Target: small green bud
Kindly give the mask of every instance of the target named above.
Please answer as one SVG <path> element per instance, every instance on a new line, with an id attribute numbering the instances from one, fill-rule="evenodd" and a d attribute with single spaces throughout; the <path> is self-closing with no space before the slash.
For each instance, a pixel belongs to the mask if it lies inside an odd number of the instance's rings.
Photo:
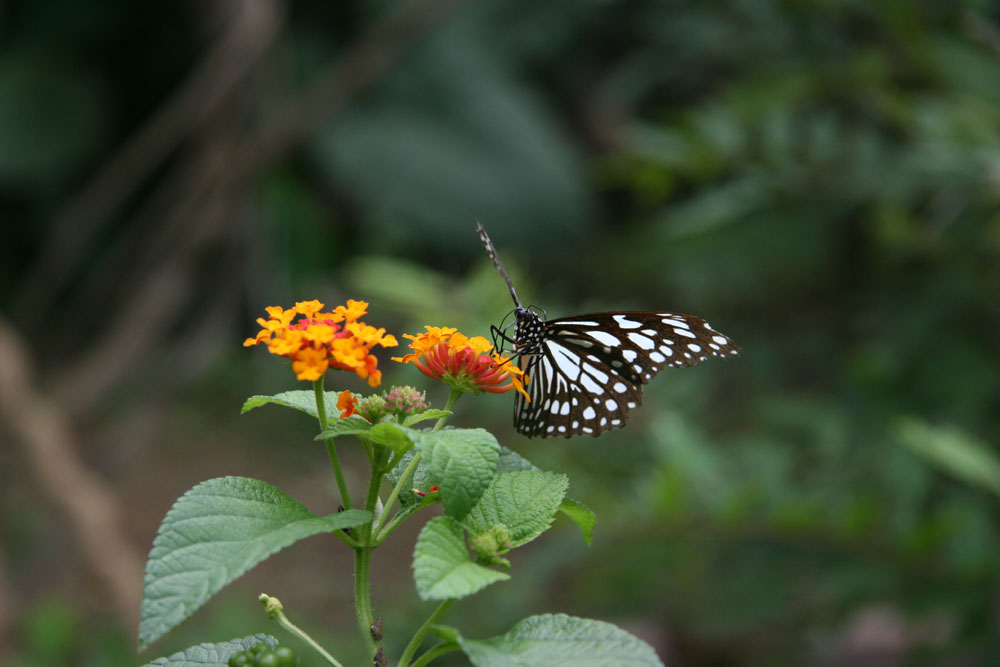
<path id="1" fill-rule="evenodd" d="M 470 545 L 478 559 L 488 562 L 495 562 L 498 556 L 510 550 L 511 544 L 511 536 L 509 528 L 503 524 L 495 524 L 485 532 L 470 538 Z"/>
<path id="2" fill-rule="evenodd" d="M 266 650 L 255 655 L 253 659 L 253 667 L 281 667 L 281 664 L 276 654 L 270 650 Z"/>
<path id="3" fill-rule="evenodd" d="M 273 649 L 273 653 L 277 656 L 279 663 L 282 667 L 290 667 L 297 664 L 297 659 L 293 651 L 290 647 L 283 645 L 278 645 Z"/>
<path id="4" fill-rule="evenodd" d="M 373 424 L 377 423 L 385 417 L 389 413 L 386 407 L 385 399 L 377 395 L 370 395 L 360 400 L 356 408 L 356 412 Z"/>
<path id="5" fill-rule="evenodd" d="M 229 667 L 248 667 L 252 665 L 252 655 L 246 651 L 241 651 L 230 657 L 228 664 Z"/>

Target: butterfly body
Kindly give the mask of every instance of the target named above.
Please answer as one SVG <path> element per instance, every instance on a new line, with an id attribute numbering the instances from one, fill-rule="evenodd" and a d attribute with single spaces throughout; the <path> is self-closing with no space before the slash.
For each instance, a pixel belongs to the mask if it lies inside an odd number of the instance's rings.
<path id="1" fill-rule="evenodd" d="M 514 338 L 507 337 L 503 329 L 494 328 L 495 343 L 502 340 L 511 344 L 529 381 L 526 388 L 528 399 L 519 394 L 515 397 L 514 420 L 516 430 L 529 437 L 592 435 L 623 426 L 631 411 L 642 404 L 642 387 L 664 368 L 694 365 L 711 356 L 723 358 L 740 354 L 738 346 L 699 317 L 677 313 L 644 311 L 620 311 L 586 314 L 544 321 L 535 310 L 522 306 L 488 236 L 480 224 L 479 231 L 488 252 L 507 282 L 515 302 Z"/>

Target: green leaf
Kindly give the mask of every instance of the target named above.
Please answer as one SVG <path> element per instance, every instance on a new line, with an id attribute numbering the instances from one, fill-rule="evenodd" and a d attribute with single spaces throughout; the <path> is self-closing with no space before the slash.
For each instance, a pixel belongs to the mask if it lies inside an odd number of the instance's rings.
<path id="1" fill-rule="evenodd" d="M 148 645 L 187 618 L 223 587 L 272 554 L 301 539 L 319 533 L 361 525 L 373 519 L 370 512 L 355 509 L 319 518 L 300 503 L 278 489 L 262 481 L 241 477 L 225 477 L 206 481 L 191 489 L 175 503 L 162 522 L 147 562 L 140 618 L 139 638 L 140 646 Z"/>
<path id="2" fill-rule="evenodd" d="M 447 515 L 461 519 L 475 506 L 493 478 L 499 459 L 499 446 L 493 435 L 482 429 L 454 429 L 431 433 L 421 433 L 416 445 L 422 453 L 431 477 L 440 488 L 441 500 Z"/>
<path id="3" fill-rule="evenodd" d="M 414 447 L 409 429 L 389 422 L 384 422 L 372 426 L 365 436 L 371 441 L 388 447 L 401 456 Z"/>
<path id="4" fill-rule="evenodd" d="M 589 546 L 592 542 L 593 531 L 596 524 L 596 516 L 591 510 L 581 503 L 569 497 L 565 497 L 560 505 L 559 510 L 566 516 L 577 524 L 581 531 L 584 539 Z M 541 470 L 536 466 L 515 452 L 501 445 L 500 456 L 496 474 L 525 470 Z"/>
<path id="5" fill-rule="evenodd" d="M 219 643 L 204 643 L 198 646 L 191 647 L 166 657 L 162 657 L 148 663 L 143 667 L 190 667 L 207 665 L 225 667 L 232 656 L 242 651 L 246 651 L 256 644 L 264 643 L 273 648 L 279 644 L 278 639 L 269 635 L 261 634 L 254 635 Z"/>
<path id="6" fill-rule="evenodd" d="M 587 507 L 581 503 L 569 497 L 565 497 L 560 504 L 559 510 L 579 527 L 582 533 L 584 539 L 588 546 L 592 544 L 592 539 L 593 533 L 596 523 L 596 515 Z"/>
<path id="7" fill-rule="evenodd" d="M 335 417 L 330 421 L 328 428 L 315 437 L 316 440 L 323 440 L 340 436 L 368 433 L 374 426 L 364 418 L 358 415 L 353 415 L 343 419 Z"/>
<path id="8" fill-rule="evenodd" d="M 260 395 L 252 396 L 245 401 L 241 409 L 241 414 L 264 405 L 274 404 L 293 408 L 308 414 L 314 418 L 318 418 L 318 413 L 316 409 L 316 396 L 314 391 L 308 390 L 294 390 L 280 393 L 272 396 Z M 328 421 L 332 422 L 338 420 L 341 411 L 337 407 L 338 392 L 324 392 L 324 402 L 327 413 Z"/>
<path id="9" fill-rule="evenodd" d="M 520 546 L 532 540 L 548 528 L 565 495 L 569 480 L 565 475 L 547 472 L 524 470 L 499 475 L 495 477 L 477 504 L 469 513 L 463 522 L 472 537 L 489 532 L 494 526 L 501 524 L 509 530 L 510 548 Z M 507 550 L 501 549 L 500 554 Z"/>
<path id="10" fill-rule="evenodd" d="M 525 470 L 541 470 L 539 468 L 520 455 L 504 446 L 501 446 L 499 459 L 496 474 Z"/>
<path id="11" fill-rule="evenodd" d="M 898 441 L 932 465 L 957 478 L 966 483 L 984 488 L 1000 496 L 1000 458 L 993 448 L 954 427 L 934 427 L 924 422 L 910 418 L 900 420 L 896 431 Z"/>
<path id="12" fill-rule="evenodd" d="M 411 426 L 420 422 L 432 419 L 439 419 L 448 416 L 453 413 L 447 410 L 433 409 L 429 409 L 419 413 L 407 416 L 403 422 L 403 426 Z"/>
<path id="13" fill-rule="evenodd" d="M 442 516 L 433 519 L 426 524 L 419 535 L 414 552 L 414 577 L 418 594 L 422 600 L 441 600 L 468 596 L 497 581 L 509 579 L 509 575 L 488 568 L 473 562 L 466 547 L 462 527 L 454 518 Z"/>
<path id="14" fill-rule="evenodd" d="M 652 647 L 618 627 L 605 622 L 559 614 L 548 614 L 529 617 L 519 622 L 504 635 L 483 640 L 457 639 L 461 647 L 475 667 L 524 667 L 530 665 L 545 665 L 549 667 L 596 667 L 663 666 Z"/>

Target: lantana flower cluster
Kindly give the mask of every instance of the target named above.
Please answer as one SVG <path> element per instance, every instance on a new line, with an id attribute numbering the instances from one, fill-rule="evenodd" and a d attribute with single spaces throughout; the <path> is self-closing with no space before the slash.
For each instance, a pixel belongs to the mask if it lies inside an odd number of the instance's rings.
<path id="1" fill-rule="evenodd" d="M 455 390 L 465 393 L 479 394 L 483 392 L 502 393 L 513 390 L 521 392 L 526 400 L 530 400 L 523 386 L 529 379 L 511 360 L 493 351 L 493 345 L 486 339 L 480 336 L 470 338 L 460 333 L 454 328 L 425 326 L 426 332 L 417 336 L 403 334 L 404 338 L 411 340 L 410 348 L 413 352 L 402 357 L 392 357 L 393 361 L 414 364 L 424 375 L 444 382 Z"/>
<path id="2" fill-rule="evenodd" d="M 359 320 L 367 312 L 368 302 L 348 300 L 346 306 L 338 306 L 331 312 L 322 312 L 324 304 L 317 300 L 296 303 L 294 307 L 286 310 L 279 306 L 266 307 L 269 319 L 258 318 L 257 322 L 262 328 L 255 337 L 244 340 L 244 347 L 266 343 L 270 353 L 290 359 L 298 380 L 317 381 L 331 368 L 351 371 L 374 387 L 381 383 L 381 373 L 377 367 L 377 358 L 370 353 L 374 346 L 393 347 L 398 345 L 396 338 L 385 333 L 385 328 L 375 328 Z"/>
<path id="3" fill-rule="evenodd" d="M 380 395 L 371 395 L 363 397 L 346 390 L 338 394 L 337 408 L 341 411 L 340 418 L 345 418 L 357 414 L 363 417 L 371 423 L 377 423 L 386 417 L 391 416 L 401 419 L 425 410 L 429 407 L 425 393 L 411 386 L 396 386 Z"/>

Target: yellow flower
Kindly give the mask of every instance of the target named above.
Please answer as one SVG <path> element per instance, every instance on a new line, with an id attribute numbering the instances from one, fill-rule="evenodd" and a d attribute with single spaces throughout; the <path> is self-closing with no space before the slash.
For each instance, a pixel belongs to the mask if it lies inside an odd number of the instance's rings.
<path id="1" fill-rule="evenodd" d="M 244 347 L 266 342 L 270 353 L 292 359 L 292 367 L 298 379 L 312 381 L 319 380 L 329 368 L 351 371 L 374 387 L 381 382 L 381 373 L 377 368 L 377 358 L 370 353 L 374 346 L 391 347 L 399 345 L 395 337 L 386 334 L 384 328 L 375 328 L 358 320 L 367 312 L 368 302 L 349 300 L 346 306 L 337 306 L 332 313 L 323 313 L 324 304 L 317 300 L 296 303 L 294 308 L 286 310 L 279 306 L 266 307 L 269 318 L 256 320 L 262 328 L 255 337 L 246 339 Z"/>
<path id="2" fill-rule="evenodd" d="M 469 338 L 455 329 L 425 326 L 426 333 L 415 336 L 407 334 L 402 335 L 412 341 L 409 347 L 413 352 L 402 357 L 392 357 L 393 362 L 412 363 L 425 375 L 444 382 L 458 391 L 477 394 L 484 392 L 499 393 L 516 390 L 522 393 L 526 400 L 530 400 L 523 386 L 529 380 L 518 367 L 506 357 L 492 352 L 493 346 L 489 341 L 480 336 Z"/>
<path id="3" fill-rule="evenodd" d="M 306 347 L 301 349 L 295 356 L 292 364 L 292 368 L 299 380 L 315 381 L 324 375 L 329 366 L 329 362 L 325 350 Z"/>

